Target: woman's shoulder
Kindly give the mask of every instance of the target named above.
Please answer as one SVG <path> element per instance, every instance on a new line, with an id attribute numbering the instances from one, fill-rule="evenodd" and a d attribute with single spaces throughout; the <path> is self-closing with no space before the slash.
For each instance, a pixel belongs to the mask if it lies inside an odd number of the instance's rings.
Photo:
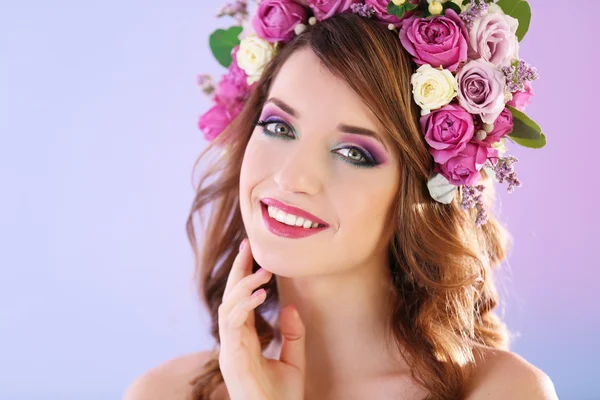
<path id="1" fill-rule="evenodd" d="M 480 346 L 476 356 L 476 365 L 475 373 L 471 382 L 469 393 L 466 400 L 478 400 L 482 399 L 491 400 L 501 400 L 509 398 L 516 400 L 558 400 L 553 383 L 549 377 L 542 371 L 515 353 L 503 350 Z"/>
<path id="2" fill-rule="evenodd" d="M 170 359 L 147 371 L 133 381 L 127 389 L 122 400 L 157 400 L 161 399 L 186 400 L 190 399 L 192 388 L 188 383 L 199 374 L 203 366 L 211 359 L 215 352 L 213 351 L 201 351 L 177 357 Z"/>

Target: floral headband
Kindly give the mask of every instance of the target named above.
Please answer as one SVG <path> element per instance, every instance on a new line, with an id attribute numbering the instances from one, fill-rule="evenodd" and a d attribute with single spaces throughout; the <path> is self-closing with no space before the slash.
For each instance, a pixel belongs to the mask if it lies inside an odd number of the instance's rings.
<path id="1" fill-rule="evenodd" d="M 259 0 L 254 15 L 249 17 L 246 0 L 237 0 L 220 8 L 217 17 L 230 16 L 237 20 L 238 24 L 226 30 L 218 29 L 210 37 L 210 46 L 215 57 L 228 70 L 215 87 L 209 75 L 198 75 L 198 84 L 207 95 L 212 95 L 215 105 L 199 118 L 198 125 L 207 140 L 213 140 L 238 115 L 265 66 L 275 55 L 280 48 L 308 27 L 339 13 L 350 12 L 382 22 L 399 35 L 399 43 L 412 57 L 416 67 L 411 79 L 413 99 L 421 109 L 420 127 L 436 166 L 427 185 L 432 198 L 441 203 L 449 205 L 460 192 L 462 209 L 477 208 L 476 226 L 480 226 L 489 220 L 483 202 L 484 186 L 479 184 L 482 167 L 493 174 L 499 183 L 508 182 L 508 193 L 521 186 L 513 167 L 517 157 L 504 156 L 506 140 L 531 148 L 542 148 L 547 141 L 539 126 L 523 113 L 534 93 L 530 82 L 538 78 L 537 70 L 518 58 L 519 43 L 527 32 L 531 19 L 530 5 L 524 0 L 366 0 L 305 0 L 306 5 L 294 0 Z"/>

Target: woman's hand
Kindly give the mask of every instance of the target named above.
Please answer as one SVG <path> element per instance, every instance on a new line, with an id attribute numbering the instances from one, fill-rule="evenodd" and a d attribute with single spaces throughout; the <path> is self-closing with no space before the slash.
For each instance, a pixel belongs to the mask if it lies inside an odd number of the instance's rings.
<path id="1" fill-rule="evenodd" d="M 258 287 L 270 281 L 272 273 L 263 269 L 252 274 L 252 255 L 248 240 L 244 239 L 233 265 L 227 281 L 222 303 L 218 308 L 220 344 L 221 343 L 219 356 L 220 368 L 231 400 L 302 400 L 304 396 L 305 362 L 305 328 L 296 310 L 291 307 L 286 307 L 281 311 L 280 322 L 282 337 L 282 344 L 280 360 L 271 360 L 263 356 L 255 326 L 254 309 L 265 301 L 266 295 L 264 288 L 253 292 Z"/>

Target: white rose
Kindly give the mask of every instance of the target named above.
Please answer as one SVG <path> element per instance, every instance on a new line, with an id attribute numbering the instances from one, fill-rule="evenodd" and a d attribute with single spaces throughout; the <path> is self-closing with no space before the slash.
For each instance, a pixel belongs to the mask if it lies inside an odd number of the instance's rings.
<path id="1" fill-rule="evenodd" d="M 427 63 L 418 68 L 411 78 L 411 82 L 413 89 L 413 96 L 415 101 L 422 109 L 422 115 L 427 115 L 432 110 L 438 109 L 450 103 L 453 98 L 457 95 L 458 89 L 458 84 L 456 79 L 449 70 L 444 69 L 440 70 L 432 67 Z"/>
<path id="2" fill-rule="evenodd" d="M 255 82 L 260 78 L 266 65 L 276 54 L 276 45 L 269 42 L 261 38 L 254 34 L 250 34 L 241 40 L 237 56 L 237 61 L 239 66 L 248 76 L 247 80 L 249 85 Z"/>

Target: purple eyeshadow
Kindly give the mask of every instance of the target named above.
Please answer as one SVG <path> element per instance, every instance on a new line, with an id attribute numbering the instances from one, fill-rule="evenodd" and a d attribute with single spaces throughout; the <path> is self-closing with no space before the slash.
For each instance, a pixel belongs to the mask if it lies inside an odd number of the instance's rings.
<path id="1" fill-rule="evenodd" d="M 370 139 L 357 135 L 346 135 L 343 137 L 343 141 L 359 146 L 368 151 L 378 164 L 383 164 L 387 162 L 388 158 L 384 149 L 377 143 L 375 143 L 375 139 Z"/>
<path id="2" fill-rule="evenodd" d="M 259 119 L 264 120 L 268 118 L 275 117 L 282 119 L 287 119 L 282 116 L 287 116 L 287 114 L 281 111 L 279 111 L 279 108 L 271 106 L 272 105 L 268 104 L 263 108 Z"/>

